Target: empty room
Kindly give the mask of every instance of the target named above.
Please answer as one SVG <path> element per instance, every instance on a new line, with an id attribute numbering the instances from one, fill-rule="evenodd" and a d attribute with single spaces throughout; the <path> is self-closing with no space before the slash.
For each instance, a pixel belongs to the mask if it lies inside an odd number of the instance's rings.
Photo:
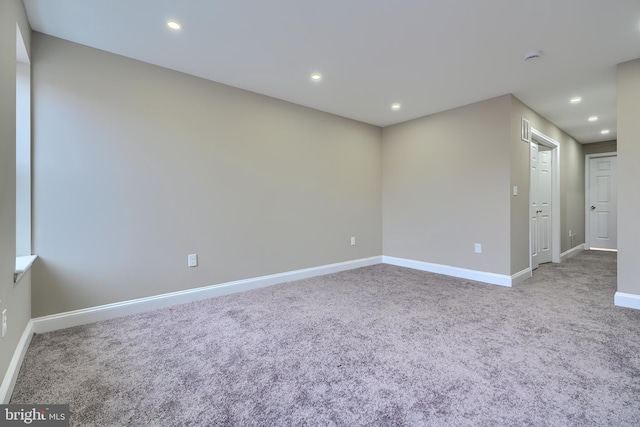
<path id="1" fill-rule="evenodd" d="M 0 3 L 0 311 L 2 318 L 0 345 L 0 425 L 144 426 L 215 425 L 497 425 L 640 425 L 640 259 L 634 243 L 639 240 L 640 128 L 640 4 L 636 0 L 555 2 L 366 0 L 313 2 L 300 1 L 4 0 Z"/>

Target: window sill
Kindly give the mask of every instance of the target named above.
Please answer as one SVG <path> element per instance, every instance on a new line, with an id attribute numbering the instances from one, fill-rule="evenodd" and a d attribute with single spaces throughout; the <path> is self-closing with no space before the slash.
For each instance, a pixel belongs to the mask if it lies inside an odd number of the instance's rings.
<path id="1" fill-rule="evenodd" d="M 16 257 L 15 269 L 14 276 L 14 283 L 18 283 L 20 279 L 31 267 L 34 262 L 37 258 L 37 255 L 30 255 L 26 256 L 20 256 Z"/>

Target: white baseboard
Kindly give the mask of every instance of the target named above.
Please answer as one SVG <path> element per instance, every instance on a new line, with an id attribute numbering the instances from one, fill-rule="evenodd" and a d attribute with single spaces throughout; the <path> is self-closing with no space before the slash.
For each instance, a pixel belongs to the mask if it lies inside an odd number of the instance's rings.
<path id="1" fill-rule="evenodd" d="M 512 286 L 523 282 L 528 279 L 532 277 L 532 271 L 529 267 L 511 276 L 511 282 Z"/>
<path id="2" fill-rule="evenodd" d="M 322 275 L 378 264 L 382 262 L 382 256 L 372 257 L 298 270 L 219 284 L 132 300 L 61 313 L 32 319 L 34 333 L 42 333 L 119 317 L 171 306 L 249 290 Z"/>
<path id="3" fill-rule="evenodd" d="M 387 256 L 382 256 L 383 263 L 425 271 L 450 276 L 477 281 L 497 285 L 511 287 L 513 280 L 511 276 L 466 269 L 444 265 L 406 259 Z"/>
<path id="4" fill-rule="evenodd" d="M 614 298 L 614 305 L 621 307 L 636 309 L 640 310 L 640 295 L 624 293 L 620 292 L 616 292 Z"/>
<path id="5" fill-rule="evenodd" d="M 16 349 L 10 362 L 1 385 L 0 386 L 0 404 L 8 404 L 10 399 L 23 361 L 27 350 L 31 342 L 33 334 L 33 321 L 30 319 L 19 341 Z"/>
<path id="6" fill-rule="evenodd" d="M 585 250 L 585 243 L 578 245 L 562 253 L 560 257 L 561 259 L 560 263 L 561 262 L 563 262 L 568 259 Z"/>

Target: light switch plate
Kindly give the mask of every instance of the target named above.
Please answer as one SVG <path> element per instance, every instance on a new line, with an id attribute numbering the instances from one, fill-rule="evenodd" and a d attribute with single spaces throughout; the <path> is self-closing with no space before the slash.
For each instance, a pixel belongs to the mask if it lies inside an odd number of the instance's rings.
<path id="1" fill-rule="evenodd" d="M 2 312 L 2 328 L 1 337 L 4 338 L 7 332 L 7 309 L 4 309 Z"/>

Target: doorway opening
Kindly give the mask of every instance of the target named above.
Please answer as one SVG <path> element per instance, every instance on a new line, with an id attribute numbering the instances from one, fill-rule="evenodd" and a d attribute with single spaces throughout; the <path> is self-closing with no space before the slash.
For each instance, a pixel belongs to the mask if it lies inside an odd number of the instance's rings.
<path id="1" fill-rule="evenodd" d="M 557 263 L 561 262 L 560 251 L 560 223 L 559 152 L 560 148 L 558 142 L 538 131 L 532 128 L 531 132 L 530 155 L 530 202 L 529 218 L 530 232 L 530 267 L 533 272 L 541 263 L 552 262 Z"/>
<path id="2" fill-rule="evenodd" d="M 586 191 L 585 198 L 586 203 L 585 222 L 585 237 L 586 247 L 591 250 L 617 251 L 617 153 L 603 153 L 585 156 L 585 187 Z"/>

